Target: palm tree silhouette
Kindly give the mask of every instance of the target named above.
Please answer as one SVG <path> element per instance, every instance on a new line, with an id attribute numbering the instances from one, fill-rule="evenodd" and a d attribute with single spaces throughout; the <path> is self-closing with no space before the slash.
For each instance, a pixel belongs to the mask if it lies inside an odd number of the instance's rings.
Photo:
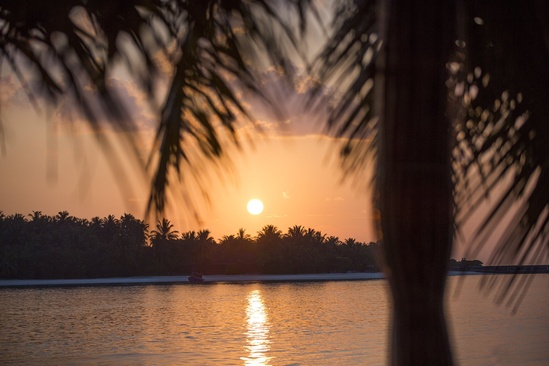
<path id="1" fill-rule="evenodd" d="M 207 266 L 207 262 L 210 260 L 212 252 L 214 248 L 215 242 L 214 238 L 210 234 L 210 230 L 204 229 L 197 232 L 198 257 L 199 263 L 201 263 L 204 268 Z"/>
<path id="2" fill-rule="evenodd" d="M 173 230 L 174 226 L 170 221 L 164 218 L 158 221 L 156 225 L 156 230 L 151 230 L 151 241 L 155 244 L 163 242 L 172 241 L 178 239 L 179 231 Z"/>
<path id="3" fill-rule="evenodd" d="M 473 244 L 476 249 L 497 230 L 499 221 L 516 201 L 519 205 L 492 258 L 497 262 L 547 259 L 549 219 L 548 125 L 545 120 L 548 113 L 549 57 L 549 24 L 543 16 L 549 13 L 549 5 L 541 0 L 529 0 L 510 6 L 498 2 L 458 1 L 433 2 L 349 0 L 336 7 L 331 36 L 311 70 L 323 85 L 343 85 L 332 102 L 328 122 L 332 132 L 347 139 L 342 149 L 343 167 L 349 174 L 360 170 L 375 156 L 377 167 L 378 207 L 382 215 L 379 230 L 383 237 L 383 253 L 393 301 L 391 365 L 449 365 L 453 363 L 444 314 L 443 296 L 454 225 L 462 225 L 487 194 L 503 186 L 503 191 L 482 223 Z M 22 79 L 34 104 L 38 92 L 54 102 L 67 95 L 73 98 L 95 128 L 104 114 L 121 129 L 132 128 L 130 116 L 108 85 L 108 74 L 119 59 L 124 61 L 148 96 L 159 120 L 155 149 L 156 169 L 148 206 L 163 212 L 167 199 L 171 173 L 179 174 L 184 184 L 192 172 L 201 179 L 191 155 L 193 147 L 204 157 L 214 160 L 225 156 L 226 140 L 239 144 L 236 122 L 240 116 L 253 120 L 237 93 L 240 89 L 267 100 L 250 63 L 268 59 L 292 76 L 288 55 L 299 51 L 299 36 L 306 33 L 310 16 L 320 18 L 312 1 L 290 0 L 283 3 L 295 11 L 297 24 L 280 18 L 276 2 L 257 1 L 64 1 L 56 6 L 41 2 L 7 0 L 0 7 L 1 30 L 0 55 Z M 164 53 L 172 69 L 168 94 L 160 107 L 156 106 L 155 81 L 161 74 L 154 60 L 158 52 Z M 27 84 L 19 59 L 25 59 L 41 82 L 39 91 Z M 325 101 L 322 87 L 310 99 Z M 128 34 L 131 51 L 117 39 Z M 98 137 L 107 154 L 114 156 L 109 144 Z M 258 234 L 258 240 L 269 233 L 265 229 Z M 91 83 L 95 92 L 87 92 Z"/>
<path id="4" fill-rule="evenodd" d="M 295 225 L 292 227 L 290 227 L 285 235 L 285 237 L 294 239 L 298 240 L 302 238 L 306 235 L 306 231 L 304 227 L 300 225 Z"/>
<path id="5" fill-rule="evenodd" d="M 272 225 L 266 225 L 258 232 L 257 236 L 257 240 L 260 241 L 270 242 L 271 241 L 277 241 L 282 238 L 282 233 L 276 226 Z"/>
<path id="6" fill-rule="evenodd" d="M 249 242 L 251 239 L 251 235 L 246 233 L 246 230 L 243 228 L 239 228 L 235 237 L 242 242 Z"/>

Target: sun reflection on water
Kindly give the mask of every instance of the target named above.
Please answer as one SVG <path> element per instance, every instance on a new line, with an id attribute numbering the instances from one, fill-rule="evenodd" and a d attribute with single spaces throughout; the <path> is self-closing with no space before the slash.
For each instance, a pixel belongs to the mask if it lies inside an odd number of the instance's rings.
<path id="1" fill-rule="evenodd" d="M 245 365 L 270 365 L 271 358 L 266 355 L 270 349 L 269 330 L 269 324 L 265 306 L 259 290 L 253 290 L 247 295 L 248 303 L 246 311 L 247 329 L 246 335 L 247 337 L 247 344 L 246 349 L 248 353 L 248 357 L 241 357 L 242 360 L 245 361 Z"/>

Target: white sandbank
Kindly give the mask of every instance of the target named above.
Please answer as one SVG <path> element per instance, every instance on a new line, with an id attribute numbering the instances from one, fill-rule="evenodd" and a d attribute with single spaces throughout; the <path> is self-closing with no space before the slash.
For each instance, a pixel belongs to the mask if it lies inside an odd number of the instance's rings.
<path id="1" fill-rule="evenodd" d="M 82 286 L 105 285 L 124 285 L 167 284 L 189 284 L 188 276 L 148 276 L 146 277 L 129 277 L 107 278 L 79 279 L 60 279 L 26 280 L 19 279 L 7 280 L 0 280 L 0 288 L 18 287 L 63 286 Z M 366 280 L 381 279 L 385 278 L 383 273 L 378 272 L 374 273 L 333 273 L 311 274 L 292 274 L 270 275 L 204 275 L 204 283 L 239 283 L 262 282 L 290 282 L 323 281 L 343 281 Z M 449 276 L 479 274 L 481 273 L 450 271 Z"/>
<path id="2" fill-rule="evenodd" d="M 8 280 L 0 280 L 0 287 L 20 287 L 43 286 L 75 286 L 98 285 L 122 285 L 145 284 L 178 284 L 189 283 L 188 276 L 150 276 L 146 277 L 131 277 L 109 278 L 79 279 L 56 279 L 34 280 L 22 280 L 18 279 Z M 325 273 L 326 274 L 270 275 L 203 275 L 204 283 L 236 283 L 259 282 L 279 282 L 318 281 L 338 281 L 361 280 L 377 279 L 384 278 L 383 273 Z"/>

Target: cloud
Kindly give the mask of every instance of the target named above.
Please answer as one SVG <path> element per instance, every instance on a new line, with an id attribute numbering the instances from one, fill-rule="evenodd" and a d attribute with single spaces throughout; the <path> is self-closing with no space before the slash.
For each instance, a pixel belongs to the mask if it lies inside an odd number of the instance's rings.
<path id="1" fill-rule="evenodd" d="M 270 214 L 272 215 L 266 215 L 266 218 L 284 218 L 288 216 L 289 215 L 274 214 Z"/>
<path id="2" fill-rule="evenodd" d="M 125 111 L 129 114 L 131 123 L 123 123 L 108 116 L 102 108 L 97 92 L 92 87 L 86 87 L 83 93 L 85 99 L 89 104 L 91 109 L 98 119 L 97 124 L 93 125 L 94 132 L 100 132 L 103 130 L 110 130 L 141 131 L 154 129 L 157 123 L 155 114 L 149 108 L 150 104 L 147 96 L 134 82 L 116 78 L 112 78 L 107 81 L 112 93 Z M 80 126 L 91 126 L 88 120 L 83 114 L 79 107 L 77 102 L 70 96 L 63 98 L 54 115 L 56 124 L 61 127 L 67 125 L 72 128 Z"/>
<path id="3" fill-rule="evenodd" d="M 1 96 L 2 102 L 8 102 L 13 99 L 19 88 L 16 84 L 13 75 L 5 75 L 1 77 L 0 78 L 0 84 Z"/>
<path id="4" fill-rule="evenodd" d="M 167 49 L 159 49 L 153 56 L 153 60 L 162 78 L 167 79 L 174 74 L 174 67 L 173 62 L 168 58 L 176 52 L 176 46 L 174 41 L 173 43 L 169 45 Z"/>
<path id="5" fill-rule="evenodd" d="M 242 102 L 242 106 L 250 112 L 254 119 L 254 123 L 250 123 L 237 110 L 235 125 L 238 141 L 245 146 L 249 141 L 252 146 L 261 138 L 271 139 L 318 138 L 335 139 L 328 134 L 324 121 L 330 103 L 322 101 L 309 110 L 305 106 L 315 88 L 320 87 L 319 95 L 328 95 L 327 88 L 321 85 L 318 80 L 303 74 L 297 67 L 294 68 L 293 83 L 288 83 L 280 69 L 270 68 L 261 74 L 262 89 L 278 107 L 277 112 L 261 99 L 237 86 L 238 82 L 234 80 L 235 94 Z M 114 74 L 108 81 L 109 87 L 120 103 L 129 112 L 132 124 L 123 124 L 109 118 L 101 108 L 97 93 L 92 87 L 86 87 L 82 95 L 90 104 L 99 121 L 93 128 L 95 133 L 110 130 L 135 131 L 144 131 L 148 134 L 156 129 L 160 112 L 150 105 L 147 95 L 130 76 L 123 74 Z M 56 127 L 69 127 L 72 133 L 89 133 L 91 125 L 78 107 L 77 100 L 66 96 L 55 109 L 53 116 Z M 19 101 L 22 106 L 28 107 L 29 103 L 25 92 L 13 74 L 8 74 L 0 79 L 0 96 L 7 105 Z M 173 67 L 165 54 L 158 52 L 153 56 L 159 68 L 161 81 L 155 90 L 155 95 L 162 97 L 168 84 L 169 78 L 173 73 Z M 32 88 L 39 99 L 39 104 L 43 105 L 43 88 Z M 79 80 L 85 85 L 86 77 Z"/>
<path id="6" fill-rule="evenodd" d="M 47 94 L 47 89 L 33 66 L 22 56 L 16 55 L 16 61 L 24 79 L 22 82 L 13 71 L 7 71 L 0 76 L 0 103 L 7 108 L 28 108 L 32 104 L 41 115 L 45 111 L 53 111 L 53 117 L 55 124 L 61 126 L 70 123 L 72 128 L 78 128 L 79 124 L 90 126 L 88 119 L 82 112 L 79 101 L 70 93 L 59 96 L 57 105 L 52 109 L 44 108 L 52 101 Z M 108 116 L 102 109 L 98 92 L 92 86 L 86 74 L 75 75 L 81 94 L 81 98 L 87 102 L 92 112 L 98 118 L 98 124 L 93 128 L 99 131 L 106 128 L 141 130 L 156 126 L 157 116 L 151 110 L 148 96 L 137 85 L 133 80 L 113 77 L 107 80 L 110 91 L 116 98 L 116 102 L 123 106 L 130 116 L 134 123 L 124 124 Z M 68 90 L 69 81 L 67 76 L 61 73 L 54 73 L 53 77 L 62 88 Z M 50 71 L 55 69 L 53 65 L 46 65 Z"/>
<path id="7" fill-rule="evenodd" d="M 8 74 L 0 76 L 0 103 L 2 103 L 2 106 L 8 107 L 28 107 L 29 102 L 29 98 L 28 91 L 25 91 L 22 84 L 13 74 Z M 33 91 L 30 93 L 36 94 L 34 89 L 32 85 L 28 85 L 29 91 Z"/>
<path id="8" fill-rule="evenodd" d="M 292 80 L 287 80 L 287 76 L 278 68 L 270 67 L 260 75 L 261 89 L 272 104 L 267 103 L 262 99 L 247 91 L 243 91 L 241 96 L 247 103 L 248 109 L 255 119 L 265 122 L 269 121 L 269 136 L 286 136 L 327 135 L 325 120 L 329 104 L 327 98 L 328 93 L 317 79 L 301 73 L 298 68 L 294 66 Z M 319 91 L 317 102 L 313 107 L 308 108 L 307 105 L 313 96 L 313 90 L 317 91 L 317 87 Z"/>
<path id="9" fill-rule="evenodd" d="M 282 196 L 284 199 L 288 199 L 290 198 L 289 191 L 284 191 L 282 192 Z"/>
<path id="10" fill-rule="evenodd" d="M 310 93 L 313 89 L 320 87 L 321 84 L 319 80 L 310 76 L 305 76 L 307 77 L 300 77 L 297 81 L 295 88 L 296 92 L 299 94 L 306 94 Z"/>

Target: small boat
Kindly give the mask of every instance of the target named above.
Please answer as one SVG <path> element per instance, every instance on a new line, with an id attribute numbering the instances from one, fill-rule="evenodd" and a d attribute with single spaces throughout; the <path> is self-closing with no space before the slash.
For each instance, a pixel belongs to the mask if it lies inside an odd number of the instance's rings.
<path id="1" fill-rule="evenodd" d="M 191 276 L 188 277 L 188 281 L 191 282 L 195 283 L 204 282 L 204 279 L 202 273 L 196 272 L 192 272 Z"/>

